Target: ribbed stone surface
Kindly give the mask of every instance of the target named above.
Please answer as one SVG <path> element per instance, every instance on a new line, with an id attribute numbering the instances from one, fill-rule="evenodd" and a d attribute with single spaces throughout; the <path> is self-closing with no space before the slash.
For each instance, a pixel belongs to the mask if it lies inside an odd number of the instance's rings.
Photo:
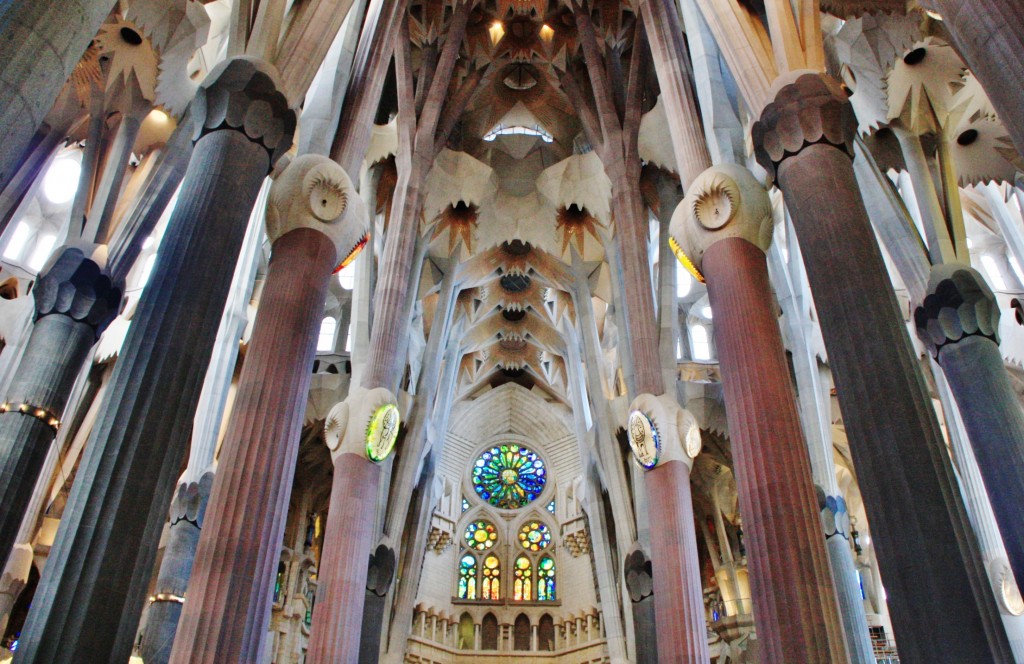
<path id="1" fill-rule="evenodd" d="M 115 0 L 63 0 L 59 2 L 41 2 L 37 0 L 12 0 L 0 8 L 0 129 L 0 190 L 6 185 L 20 164 L 21 157 L 52 106 L 64 84 L 115 3 Z"/>
<path id="2" fill-rule="evenodd" d="M 846 661 L 843 631 L 821 530 L 821 522 L 807 453 L 778 325 L 770 306 L 772 297 L 764 251 L 744 239 L 734 236 L 716 242 L 705 252 L 702 265 L 715 318 L 714 334 L 722 371 L 724 393 L 741 511 L 747 524 L 746 537 L 755 618 L 763 663 Z"/>
<path id="3" fill-rule="evenodd" d="M 657 619 L 657 649 L 659 662 L 694 664 L 706 664 L 710 659 L 707 643 L 707 632 L 700 577 L 688 466 L 680 461 L 669 461 L 645 473 L 645 485 L 651 512 L 651 539 L 653 571 L 656 591 L 654 596 Z"/>
<path id="4" fill-rule="evenodd" d="M 627 555 L 624 565 L 625 581 L 630 600 L 635 638 L 635 657 L 637 664 L 656 664 L 658 660 L 657 633 L 653 579 L 653 566 L 642 550 L 638 549 Z"/>
<path id="5" fill-rule="evenodd" d="M 243 368 L 228 430 L 221 448 L 217 473 L 195 559 L 186 600 L 170 661 L 181 663 L 263 662 L 262 648 L 269 621 L 273 588 L 293 480 L 317 334 L 337 251 L 324 233 L 301 227 L 282 236 L 274 244 L 250 346 Z"/>
<path id="6" fill-rule="evenodd" d="M 318 590 L 313 614 L 307 660 L 311 664 L 343 663 L 353 664 L 359 660 L 360 636 L 367 583 L 367 563 L 373 536 L 373 521 L 381 472 L 379 467 L 358 454 L 344 453 L 336 459 L 322 558 L 318 572 Z"/>
<path id="7" fill-rule="evenodd" d="M 213 483 L 214 474 L 207 472 L 196 482 L 180 484 L 172 501 L 167 539 L 155 589 L 154 595 L 164 594 L 179 598 L 185 595 Z M 147 664 L 166 664 L 169 659 L 183 606 L 180 602 L 170 599 L 166 601 L 157 600 L 150 605 L 142 641 L 140 645 L 140 653 Z"/>
<path id="8" fill-rule="evenodd" d="M 1007 129 L 1019 153 L 1024 154 L 1024 4 L 1018 0 L 930 0 L 929 5 L 943 16 L 943 25 L 951 36 L 954 44 L 984 88 L 1003 124 Z"/>
<path id="9" fill-rule="evenodd" d="M 214 89 L 221 74 L 230 90 L 225 118 L 242 117 L 241 131 L 227 123 L 199 135 L 155 265 L 110 380 L 110 388 L 88 443 L 20 643 L 20 662 L 38 664 L 45 662 L 122 662 L 129 658 L 153 568 L 157 545 L 177 478 L 185 456 L 202 383 L 233 274 L 225 265 L 237 258 L 253 203 L 280 144 L 290 144 L 295 115 L 279 112 L 285 97 L 268 92 L 262 66 L 234 59 L 220 65 L 200 89 L 197 100 Z M 249 110 L 238 110 L 246 99 L 253 102 Z M 204 127 L 207 119 L 199 113 L 196 126 Z M 262 113 L 281 125 L 276 130 Z"/>
<path id="10" fill-rule="evenodd" d="M 834 103 L 849 105 L 839 87 L 827 82 L 815 83 L 805 74 L 793 85 L 784 87 L 753 129 L 759 163 L 776 174 L 795 225 L 830 360 L 859 483 L 870 519 L 875 549 L 888 594 L 888 605 L 901 658 L 914 662 L 1012 661 L 1006 640 L 938 425 L 852 171 L 846 138 L 855 130 L 852 113 Z M 806 107 L 798 103 L 804 88 L 808 96 Z"/>
<path id="11" fill-rule="evenodd" d="M 15 543 L 22 518 L 56 432 L 47 422 L 17 411 L 19 404 L 26 403 L 49 412 L 59 419 L 63 416 L 73 386 L 95 340 L 117 314 L 122 291 L 113 285 L 98 265 L 77 248 L 62 248 L 37 281 L 33 291 L 36 308 L 36 321 L 17 369 L 3 401 L 11 404 L 12 411 L 0 415 L 0 561 L 6 560 Z"/>

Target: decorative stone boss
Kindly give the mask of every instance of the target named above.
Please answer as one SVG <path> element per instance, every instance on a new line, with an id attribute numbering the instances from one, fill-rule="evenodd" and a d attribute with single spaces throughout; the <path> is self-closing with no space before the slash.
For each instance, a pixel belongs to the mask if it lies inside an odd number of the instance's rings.
<path id="1" fill-rule="evenodd" d="M 694 416 L 668 395 L 655 396 L 650 394 L 637 395 L 631 405 L 627 425 L 627 434 L 632 452 L 637 463 L 647 471 L 671 461 L 680 461 L 690 467 L 701 449 L 701 438 L 699 426 Z"/>

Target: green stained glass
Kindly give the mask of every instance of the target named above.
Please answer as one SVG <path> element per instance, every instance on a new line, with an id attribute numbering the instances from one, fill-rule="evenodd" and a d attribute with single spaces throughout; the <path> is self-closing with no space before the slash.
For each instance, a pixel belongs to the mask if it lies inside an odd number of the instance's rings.
<path id="1" fill-rule="evenodd" d="M 461 599 L 477 599 L 476 586 L 477 565 L 476 558 L 472 555 L 467 554 L 461 558 L 459 569 L 458 596 Z"/>
<path id="2" fill-rule="evenodd" d="M 518 509 L 537 499 L 543 490 L 546 482 L 546 469 L 544 463 L 535 452 L 525 447 L 509 444 L 504 444 L 491 448 L 483 453 L 474 464 L 472 475 L 474 489 L 479 496 L 493 506 L 505 509 Z"/>
<path id="3" fill-rule="evenodd" d="M 544 524 L 536 521 L 532 521 L 523 525 L 519 532 L 518 538 L 522 547 L 531 551 L 538 551 L 548 546 L 551 539 L 550 529 Z"/>
<path id="4" fill-rule="evenodd" d="M 532 567 L 530 561 L 524 555 L 516 559 L 514 566 L 513 599 L 517 601 L 529 601 L 533 599 L 532 586 Z"/>
<path id="5" fill-rule="evenodd" d="M 553 559 L 549 556 L 545 556 L 539 560 L 537 568 L 537 599 L 540 601 L 552 601 L 556 599 L 555 586 L 555 564 Z"/>
<path id="6" fill-rule="evenodd" d="M 497 532 L 493 524 L 482 520 L 479 520 L 469 524 L 464 534 L 464 538 L 465 542 L 468 547 L 478 551 L 484 551 L 491 548 L 496 543 L 497 537 Z"/>

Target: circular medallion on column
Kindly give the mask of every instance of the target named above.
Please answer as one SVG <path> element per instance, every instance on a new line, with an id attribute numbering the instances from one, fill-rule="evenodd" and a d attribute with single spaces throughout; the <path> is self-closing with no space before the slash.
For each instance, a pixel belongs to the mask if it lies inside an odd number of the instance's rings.
<path id="1" fill-rule="evenodd" d="M 366 455 L 370 460 L 378 463 L 384 461 L 392 451 L 396 442 L 400 424 L 399 410 L 395 404 L 385 404 L 375 410 L 369 422 L 366 434 Z"/>
<path id="2" fill-rule="evenodd" d="M 685 451 L 690 459 L 696 459 L 702 448 L 702 440 L 699 426 L 694 425 L 687 430 L 684 437 L 684 445 Z"/>
<path id="3" fill-rule="evenodd" d="M 661 442 L 656 429 L 648 416 L 639 410 L 635 410 L 630 413 L 628 421 L 628 428 L 629 442 L 635 459 L 644 469 L 653 469 L 657 464 L 661 454 Z"/>

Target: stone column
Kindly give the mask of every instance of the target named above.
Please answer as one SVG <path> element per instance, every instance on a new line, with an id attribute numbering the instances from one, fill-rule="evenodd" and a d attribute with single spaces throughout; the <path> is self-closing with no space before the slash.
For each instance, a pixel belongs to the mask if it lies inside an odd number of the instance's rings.
<path id="1" fill-rule="evenodd" d="M 118 313 L 122 290 L 113 284 L 105 271 L 105 247 L 82 245 L 65 247 L 57 251 L 39 277 L 33 290 L 36 320 L 6 395 L 0 406 L 0 561 L 6 561 L 16 541 L 21 522 L 51 445 L 54 440 L 77 377 L 81 371 L 97 338 Z"/>
<path id="2" fill-rule="evenodd" d="M 645 481 L 651 523 L 659 526 L 651 529 L 651 541 L 654 585 L 662 590 L 653 594 L 657 621 L 657 661 L 703 664 L 709 661 L 706 624 L 696 545 L 696 536 L 689 477 L 693 459 L 699 452 L 701 444 L 699 427 L 691 414 L 683 409 L 670 397 L 641 394 L 631 404 L 627 432 L 635 460 L 646 470 Z"/>
<path id="3" fill-rule="evenodd" d="M 224 267 L 238 256 L 251 207 L 272 164 L 290 147 L 296 118 L 277 88 L 272 67 L 255 59 L 235 58 L 219 65 L 201 86 L 193 106 L 196 121 L 194 150 L 153 271 L 113 372 L 102 411 L 94 426 L 18 650 L 22 662 L 35 664 L 76 661 L 127 662 L 153 568 L 157 544 L 188 445 L 192 422 L 233 271 Z"/>
<path id="4" fill-rule="evenodd" d="M 942 15 L 944 25 L 952 38 L 954 44 L 982 85 L 1004 125 L 1007 129 L 1019 153 L 1024 154 L 1024 61 L 1024 5 L 1018 0 L 930 0 L 928 4 Z"/>
<path id="5" fill-rule="evenodd" d="M 877 243 L 857 188 L 851 160 L 856 121 L 846 95 L 835 81 L 815 73 L 791 73 L 752 129 L 756 156 L 784 193 L 800 243 L 843 413 L 853 460 L 871 524 L 901 659 L 918 662 L 1012 661 L 947 454 Z"/>
<path id="6" fill-rule="evenodd" d="M 771 242 L 773 229 L 772 205 L 765 190 L 745 167 L 723 164 L 699 174 L 673 216 L 671 235 L 698 269 L 705 274 L 715 322 L 714 333 L 720 361 L 740 508 L 747 524 L 750 578 L 762 662 L 839 662 L 848 661 L 834 587 L 824 545 L 811 470 L 772 298 L 765 253 Z"/>
<path id="7" fill-rule="evenodd" d="M 325 436 L 334 460 L 334 474 L 322 557 L 319 570 L 319 583 L 312 621 L 307 661 L 311 664 L 358 661 L 360 637 L 367 584 L 367 556 L 372 546 L 378 488 L 381 480 L 380 464 L 392 451 L 397 436 L 399 424 L 395 397 L 386 389 L 353 387 L 348 397 L 329 412 L 325 427 Z"/>
<path id="8" fill-rule="evenodd" d="M 115 0 L 69 0 L 59 3 L 39 2 L 35 0 L 16 0 L 4 4 L 0 12 L 0 125 L 0 189 L 4 188 L 19 167 L 22 156 L 84 52 L 115 4 Z"/>
<path id="9" fill-rule="evenodd" d="M 998 345 L 999 307 L 992 292 L 978 272 L 966 265 L 948 264 L 933 267 L 929 284 L 929 292 L 914 313 L 918 334 L 945 374 L 950 389 L 954 396 L 978 464 L 1014 576 L 1024 580 L 1024 527 L 1020 515 L 1020 507 L 1024 502 L 1024 412 L 1009 380 Z"/>
<path id="10" fill-rule="evenodd" d="M 344 170 L 326 157 L 308 154 L 293 161 L 271 187 L 267 215 L 267 233 L 273 244 L 268 271 L 231 418 L 221 451 L 203 532 L 200 538 L 188 592 L 170 662 L 263 662 L 262 648 L 269 618 L 275 568 L 278 564 L 299 444 L 318 331 L 332 271 L 365 235 L 366 215 L 362 203 Z"/>

